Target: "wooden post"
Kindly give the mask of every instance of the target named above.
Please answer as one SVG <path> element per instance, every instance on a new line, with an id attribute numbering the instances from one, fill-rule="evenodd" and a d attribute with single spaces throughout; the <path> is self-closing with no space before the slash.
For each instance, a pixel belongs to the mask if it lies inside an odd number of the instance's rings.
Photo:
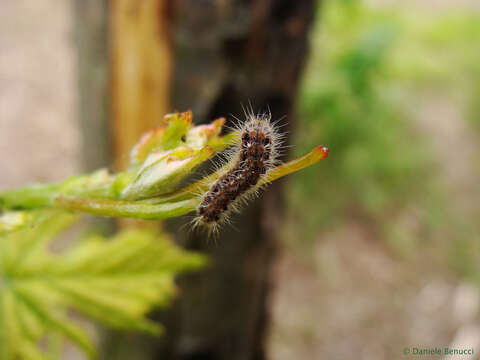
<path id="1" fill-rule="evenodd" d="M 172 66 L 172 56 L 169 25 L 168 0 L 112 0 L 110 12 L 111 64 L 111 78 L 112 114 L 111 125 L 113 137 L 115 168 L 124 169 L 128 162 L 128 152 L 143 133 L 157 124 L 170 109 L 170 89 Z"/>

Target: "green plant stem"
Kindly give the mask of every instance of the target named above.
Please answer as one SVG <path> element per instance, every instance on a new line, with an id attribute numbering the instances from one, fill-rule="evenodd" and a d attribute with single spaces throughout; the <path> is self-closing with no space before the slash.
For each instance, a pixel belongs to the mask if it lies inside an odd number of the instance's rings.
<path id="1" fill-rule="evenodd" d="M 262 185 L 273 181 L 289 174 L 300 170 L 316 163 L 328 156 L 328 149 L 320 144 L 307 154 L 303 156 L 276 167 L 272 169 L 268 172 L 267 176 L 260 180 L 259 184 Z"/>
<path id="2" fill-rule="evenodd" d="M 4 209 L 32 209 L 48 207 L 52 205 L 54 199 L 58 194 L 60 188 L 60 184 L 40 184 L 18 189 L 6 191 L 0 194 L 0 207 Z"/>
<path id="3" fill-rule="evenodd" d="M 54 203 L 55 207 L 61 208 L 67 210 L 79 211 L 89 213 L 94 215 L 110 217 L 120 217 L 133 218 L 145 220 L 159 220 L 183 215 L 195 209 L 200 199 L 191 199 L 172 203 L 152 204 L 141 201 L 119 201 L 102 199 L 82 198 L 58 197 Z"/>

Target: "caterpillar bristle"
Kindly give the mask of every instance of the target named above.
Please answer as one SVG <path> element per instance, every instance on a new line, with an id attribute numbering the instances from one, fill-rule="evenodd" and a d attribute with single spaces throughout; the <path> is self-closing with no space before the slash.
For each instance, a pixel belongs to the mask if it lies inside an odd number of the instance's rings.
<path id="1" fill-rule="evenodd" d="M 225 150 L 222 155 L 225 160 L 223 164 L 215 164 L 221 174 L 216 181 L 211 184 L 209 190 L 203 195 L 197 210 L 197 215 L 193 221 L 193 228 L 204 227 L 213 235 L 217 234 L 221 223 L 230 222 L 229 213 L 240 211 L 241 207 L 259 195 L 259 190 L 264 185 L 259 185 L 260 180 L 268 174 L 269 170 L 278 164 L 285 135 L 278 132 L 279 127 L 272 122 L 270 111 L 254 115 L 251 106 L 245 110 L 246 120 L 242 125 L 239 120 L 234 126 L 234 130 L 238 132 L 240 141 L 236 141 L 235 145 Z"/>

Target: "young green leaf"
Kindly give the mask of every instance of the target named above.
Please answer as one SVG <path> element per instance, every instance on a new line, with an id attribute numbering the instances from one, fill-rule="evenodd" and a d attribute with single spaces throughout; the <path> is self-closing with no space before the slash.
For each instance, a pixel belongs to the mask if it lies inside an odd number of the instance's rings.
<path id="1" fill-rule="evenodd" d="M 167 306 L 175 293 L 174 277 L 178 272 L 197 269 L 205 265 L 206 259 L 201 255 L 184 251 L 172 244 L 166 235 L 151 231 L 135 229 L 121 232 L 109 240 L 95 234 L 61 253 L 54 253 L 50 250 L 54 237 L 76 220 L 75 216 L 61 212 L 43 213 L 43 221 L 38 221 L 35 226 L 12 232 L 0 237 L 0 351 L 1 359 L 12 360 L 19 358 L 32 359 L 45 359 L 46 355 L 38 347 L 39 342 L 55 333 L 75 343 L 92 359 L 96 356 L 95 347 L 85 330 L 75 323 L 69 314 L 71 310 L 112 327 L 131 330 L 145 331 L 155 335 L 161 333 L 161 326 L 144 317 L 155 306 Z"/>

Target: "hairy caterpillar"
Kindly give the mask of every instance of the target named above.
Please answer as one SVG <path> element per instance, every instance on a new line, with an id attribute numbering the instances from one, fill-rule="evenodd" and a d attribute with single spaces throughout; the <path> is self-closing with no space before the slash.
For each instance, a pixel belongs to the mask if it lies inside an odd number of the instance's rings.
<path id="1" fill-rule="evenodd" d="M 221 222 L 226 220 L 230 211 L 237 210 L 239 205 L 257 192 L 259 187 L 258 183 L 278 161 L 282 140 L 282 136 L 277 130 L 275 124 L 271 122 L 271 114 L 254 115 L 251 110 L 247 114 L 247 121 L 242 125 L 238 125 L 238 131 L 241 141 L 232 148 L 227 156 L 228 160 L 224 167 L 224 173 L 214 182 L 203 196 L 197 210 L 196 223 L 208 226 L 215 231 Z"/>

